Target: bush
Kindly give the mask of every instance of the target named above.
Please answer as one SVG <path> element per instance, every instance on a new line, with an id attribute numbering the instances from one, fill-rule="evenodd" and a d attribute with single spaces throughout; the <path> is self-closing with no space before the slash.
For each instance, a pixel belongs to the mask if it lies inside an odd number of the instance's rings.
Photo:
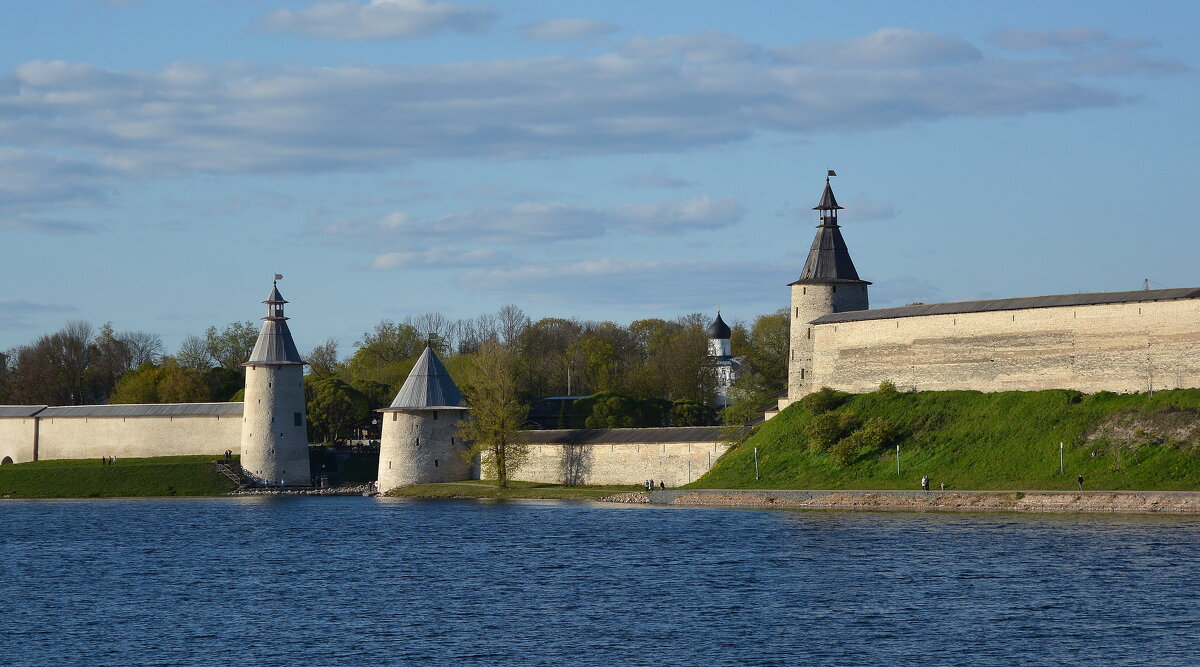
<path id="1" fill-rule="evenodd" d="M 888 379 L 884 379 L 879 385 L 877 392 L 880 395 L 889 397 L 898 393 L 895 383 Z"/>
<path id="2" fill-rule="evenodd" d="M 823 387 L 816 392 L 811 393 L 801 398 L 799 402 L 802 406 L 812 414 L 817 415 L 833 411 L 849 398 L 849 395 L 837 392 L 829 387 Z"/>
<path id="3" fill-rule="evenodd" d="M 893 443 L 897 435 L 897 428 L 885 417 L 875 416 L 868 419 L 854 434 L 859 439 L 860 444 L 868 446 L 874 449 L 881 449 Z"/>
<path id="4" fill-rule="evenodd" d="M 834 461 L 842 466 L 848 466 L 857 458 L 858 452 L 862 444 L 858 431 L 840 440 L 830 448 L 830 454 Z"/>
<path id="5" fill-rule="evenodd" d="M 818 452 L 827 450 L 852 428 L 856 418 L 854 413 L 848 412 L 841 413 L 835 412 L 825 412 L 815 416 L 805 425 L 805 434 L 810 451 Z"/>

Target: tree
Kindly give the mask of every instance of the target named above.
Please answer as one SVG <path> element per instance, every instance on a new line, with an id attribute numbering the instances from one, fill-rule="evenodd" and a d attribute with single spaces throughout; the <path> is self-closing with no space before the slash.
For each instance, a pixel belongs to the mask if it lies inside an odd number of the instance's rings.
<path id="1" fill-rule="evenodd" d="M 529 407 L 518 399 L 517 364 L 516 356 L 510 348 L 495 342 L 489 342 L 482 345 L 476 355 L 473 372 L 461 385 L 471 410 L 471 417 L 463 422 L 459 429 L 459 436 L 471 444 L 467 456 L 481 455 L 484 464 L 494 476 L 501 488 L 507 488 L 509 478 L 527 459 L 529 451 L 526 437 L 522 429 Z"/>
<path id="2" fill-rule="evenodd" d="M 308 363 L 312 374 L 322 376 L 333 376 L 339 367 L 338 350 L 338 342 L 332 338 L 327 338 L 310 352 L 305 359 Z"/>
<path id="3" fill-rule="evenodd" d="M 241 372 L 243 363 L 248 360 L 257 341 L 258 329 L 250 320 L 243 322 L 234 322 L 219 330 L 215 326 L 211 326 L 206 329 L 204 337 L 204 344 L 210 358 L 220 367 Z"/>
<path id="4" fill-rule="evenodd" d="M 371 409 L 367 397 L 343 381 L 329 376 L 308 375 L 305 379 L 307 410 L 311 436 L 318 442 L 335 442 L 340 436 L 342 431 L 351 424 L 370 415 Z"/>

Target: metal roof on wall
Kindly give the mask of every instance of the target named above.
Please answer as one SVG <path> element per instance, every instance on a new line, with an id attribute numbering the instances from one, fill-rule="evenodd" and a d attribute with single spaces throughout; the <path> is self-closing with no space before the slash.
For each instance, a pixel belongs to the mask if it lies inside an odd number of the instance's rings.
<path id="1" fill-rule="evenodd" d="M 0 418 L 11 417 L 33 417 L 48 407 L 44 405 L 24 406 L 16 406 L 0 405 Z"/>
<path id="2" fill-rule="evenodd" d="M 1143 290 L 1120 292 L 1072 294 L 986 300 L 913 305 L 901 307 L 836 313 L 825 315 L 812 321 L 813 324 L 819 324 L 938 315 L 1092 305 L 1176 300 L 1200 298 L 1200 288 L 1176 288 L 1175 289 Z"/>
<path id="3" fill-rule="evenodd" d="M 719 442 L 724 440 L 720 434 L 722 427 L 716 426 L 696 427 L 629 428 L 599 429 L 534 430 L 525 432 L 531 444 L 587 444 L 591 445 L 612 444 L 642 444 Z"/>
<path id="4" fill-rule="evenodd" d="M 243 402 L 226 402 L 222 403 L 137 404 L 66 406 L 47 407 L 37 417 L 138 417 L 161 416 L 239 416 L 243 414 Z"/>

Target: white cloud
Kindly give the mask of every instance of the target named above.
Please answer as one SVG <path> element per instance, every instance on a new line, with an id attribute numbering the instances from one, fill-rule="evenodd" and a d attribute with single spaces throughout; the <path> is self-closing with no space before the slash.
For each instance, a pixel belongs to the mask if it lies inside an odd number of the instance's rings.
<path id="1" fill-rule="evenodd" d="M 297 11 L 282 9 L 274 11 L 264 16 L 257 27 L 264 32 L 285 33 L 330 40 L 346 41 L 405 39 L 428 35 L 439 31 L 450 30 L 466 33 L 477 33 L 485 31 L 495 19 L 494 13 L 484 5 L 470 5 L 454 2 L 434 0 L 371 0 L 366 4 L 344 0 L 316 0 L 310 7 Z"/>
<path id="2" fill-rule="evenodd" d="M 46 215 L 48 210 L 70 208 L 95 208 L 105 204 L 107 197 L 100 183 L 109 176 L 105 170 L 93 164 L 80 160 L 27 150 L 0 147 L 0 228 L 56 234 L 84 233 L 98 231 L 95 225 L 66 220 Z"/>
<path id="3" fill-rule="evenodd" d="M 541 263 L 503 269 L 478 269 L 467 272 L 459 281 L 463 286 L 482 291 L 518 295 L 521 299 L 558 304 L 585 301 L 598 305 L 618 304 L 631 309 L 648 311 L 675 310 L 708 310 L 716 300 L 737 304 L 753 313 L 776 309 L 777 295 L 764 293 L 763 285 L 779 284 L 781 290 L 799 268 L 784 262 L 744 262 L 693 260 L 634 260 L 602 258 L 593 260 L 567 263 Z"/>
<path id="4" fill-rule="evenodd" d="M 592 39 L 619 31 L 620 26 L 598 20 L 575 18 L 541 20 L 520 27 L 523 38 L 530 41 L 553 42 L 560 42 Z"/>
<path id="5" fill-rule="evenodd" d="M 30 319 L 40 315 L 70 312 L 77 310 L 74 306 L 38 303 L 20 299 L 0 298 L 0 329 L 6 330 L 30 328 L 36 326 Z"/>
<path id="6" fill-rule="evenodd" d="M 656 236 L 682 234 L 690 230 L 715 229 L 735 224 L 743 216 L 744 209 L 734 198 L 701 196 L 687 200 L 603 207 L 556 202 L 527 202 L 509 206 L 482 206 L 466 211 L 430 218 L 415 217 L 405 212 L 397 212 L 378 218 L 339 219 L 312 225 L 309 232 L 335 239 L 364 239 L 386 243 L 394 239 L 402 239 L 410 243 L 442 244 L 451 241 L 508 245 L 570 241 L 599 237 L 615 228 L 636 234 Z"/>
<path id="7" fill-rule="evenodd" d="M 84 63 L 31 61 L 0 77 L 0 145 L 43 155 L 62 154 L 97 171 L 92 179 L 80 175 L 75 184 L 98 191 L 102 173 L 129 172 L 158 177 L 197 173 L 280 173 L 384 168 L 420 159 L 537 159 L 561 156 L 679 152 L 743 140 L 765 130 L 792 135 L 889 127 L 953 117 L 1005 116 L 1121 105 L 1131 98 L 1095 79 L 1096 73 L 1172 72 L 1173 62 L 1153 57 L 1132 43 L 1036 59 L 1011 59 L 1002 50 L 986 53 L 956 37 L 891 29 L 860 37 L 767 50 L 723 32 L 633 39 L 595 57 L 547 57 L 427 65 L 365 64 L 324 67 L 267 67 L 243 63 L 172 65 L 159 72 L 109 70 Z M 372 5 L 353 4 L 356 17 Z M 418 3 L 413 7 L 443 7 L 438 3 Z"/>
<path id="8" fill-rule="evenodd" d="M 505 261 L 505 256 L 493 250 L 485 249 L 465 250 L 453 248 L 432 248 L 426 250 L 383 253 L 375 257 L 372 263 L 372 268 L 379 269 L 436 268 L 455 268 L 492 266 Z"/>

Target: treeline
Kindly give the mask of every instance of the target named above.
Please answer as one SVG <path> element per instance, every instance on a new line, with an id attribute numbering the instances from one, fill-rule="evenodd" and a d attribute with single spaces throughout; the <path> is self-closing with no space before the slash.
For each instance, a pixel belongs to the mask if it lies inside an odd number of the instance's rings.
<path id="1" fill-rule="evenodd" d="M 383 320 L 363 335 L 344 356 L 336 340 L 328 339 L 304 355 L 310 366 L 306 378 L 309 416 L 315 442 L 343 438 L 349 425 L 391 402 L 429 340 L 460 384 L 472 381 L 476 353 L 484 343 L 496 342 L 515 356 L 517 400 L 527 403 L 540 396 L 603 394 L 588 404 L 597 411 L 591 424 L 642 426 L 656 420 L 691 423 L 719 420 L 702 409 L 715 403 L 715 376 L 708 353 L 708 315 L 696 313 L 669 320 L 655 318 L 632 321 L 629 325 L 554 317 L 531 321 L 518 307 L 512 305 L 473 318 L 453 319 L 434 312 L 398 321 Z M 186 338 L 174 354 L 165 354 L 160 337 L 143 332 L 115 332 L 109 323 L 97 330 L 84 322 L 71 322 L 58 332 L 6 352 L 0 359 L 0 403 L 57 405 L 103 403 L 203 402 L 241 400 L 245 362 L 253 348 L 259 328 L 252 322 L 237 322 Z M 737 390 L 739 403 L 731 409 L 740 419 L 767 396 L 785 387 L 789 327 L 785 309 L 732 327 L 733 352 L 745 359 Z"/>

